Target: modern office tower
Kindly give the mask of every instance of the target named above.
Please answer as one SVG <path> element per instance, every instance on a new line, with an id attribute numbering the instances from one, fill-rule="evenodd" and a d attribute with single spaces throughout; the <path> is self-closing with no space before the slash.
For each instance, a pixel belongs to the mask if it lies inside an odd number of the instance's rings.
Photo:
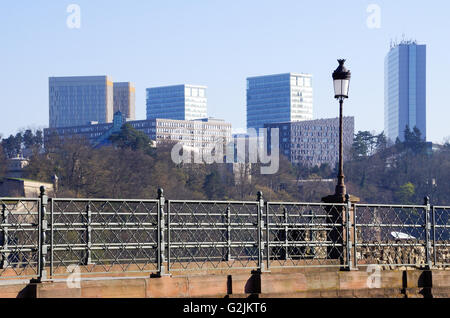
<path id="1" fill-rule="evenodd" d="M 94 121 L 100 123 L 105 123 L 112 122 L 113 116 L 113 82 L 106 76 L 88 76 L 84 77 L 49 77 L 49 128 L 84 125 Z"/>
<path id="2" fill-rule="evenodd" d="M 264 124 L 282 122 L 291 122 L 309 120 L 313 119 L 313 100 L 312 75 L 306 74 L 287 73 L 285 74 L 272 75 L 253 77 L 247 78 L 247 129 L 252 128 L 263 128 Z"/>
<path id="3" fill-rule="evenodd" d="M 135 118 L 135 87 L 129 82 L 113 82 L 114 113 L 120 111 L 127 119 L 134 120 Z"/>
<path id="4" fill-rule="evenodd" d="M 267 142 L 270 146 L 271 136 L 271 131 L 274 127 L 279 129 L 279 137 L 280 155 L 285 155 L 292 164 L 301 164 L 311 166 L 319 166 L 324 163 L 328 163 L 333 169 L 339 159 L 339 118 L 331 118 L 297 122 L 273 123 L 264 125 L 268 130 L 268 138 Z M 353 143 L 354 131 L 354 117 L 343 117 L 344 161 L 348 158 L 349 151 Z"/>
<path id="5" fill-rule="evenodd" d="M 404 132 L 407 125 L 412 131 L 415 126 L 421 131 L 421 135 L 426 141 L 426 45 L 420 45 L 413 41 L 403 41 L 398 44 L 393 44 L 385 59 L 385 134 L 393 143 L 398 137 L 402 142 L 404 139 Z"/>
<path id="6" fill-rule="evenodd" d="M 181 120 L 192 120 L 207 117 L 207 106 L 206 87 L 204 86 L 186 85 L 181 85 L 150 88 L 147 89 L 147 119 L 155 118 Z"/>

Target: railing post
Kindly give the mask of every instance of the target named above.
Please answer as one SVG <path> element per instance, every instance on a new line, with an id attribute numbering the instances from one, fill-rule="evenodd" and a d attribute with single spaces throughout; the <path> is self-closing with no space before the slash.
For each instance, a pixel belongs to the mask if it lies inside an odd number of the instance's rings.
<path id="1" fill-rule="evenodd" d="M 46 243 L 47 235 L 46 237 L 46 232 L 48 228 L 48 223 L 46 217 L 46 209 L 48 202 L 48 197 L 46 194 L 44 186 L 40 186 L 40 198 L 39 221 L 39 252 L 38 281 L 41 282 L 47 279 L 47 271 L 45 267 L 46 265 L 46 258 L 48 251 L 48 246 Z"/>
<path id="2" fill-rule="evenodd" d="M 231 209 L 229 205 L 227 207 L 227 213 L 226 217 L 227 223 L 227 237 L 226 235 L 227 243 L 227 255 L 226 260 L 229 261 L 227 262 L 232 261 L 231 252 Z"/>
<path id="3" fill-rule="evenodd" d="M 8 258 L 9 260 L 9 254 L 8 250 L 9 248 L 8 244 L 9 242 L 8 231 L 8 227 L 6 226 L 8 223 L 8 218 L 9 212 L 7 209 L 5 204 L 2 204 L 2 210 L 1 208 L 3 228 L 1 240 L 2 238 L 2 250 L 5 251 L 1 253 L 1 256 L 0 269 L 4 269 L 8 267 L 9 263 Z"/>
<path id="4" fill-rule="evenodd" d="M 166 261 L 165 250 L 166 252 L 165 231 L 166 227 L 164 207 L 165 207 L 165 201 L 163 189 L 158 189 L 158 229 L 158 276 L 167 276 L 166 267 L 165 265 Z"/>
<path id="5" fill-rule="evenodd" d="M 285 239 L 284 246 L 285 244 L 285 255 L 284 259 L 287 260 L 289 259 L 289 240 L 288 236 L 289 232 L 288 225 L 288 213 L 287 208 L 284 208 L 283 211 L 284 221 L 285 225 L 284 229 Z"/>
<path id="6" fill-rule="evenodd" d="M 270 205 L 268 201 L 266 204 L 266 267 L 267 265 L 266 270 L 268 272 L 270 272 L 270 254 L 271 256 L 270 247 L 270 221 L 269 217 L 270 209 Z"/>
<path id="7" fill-rule="evenodd" d="M 263 195 L 261 191 L 258 191 L 257 195 L 258 207 L 258 216 L 257 214 L 258 220 L 257 229 L 258 233 L 257 237 L 258 241 L 257 243 L 258 247 L 258 270 L 261 272 L 267 271 L 266 270 L 264 262 L 264 229 L 265 225 L 264 218 L 264 202 Z"/>
<path id="8" fill-rule="evenodd" d="M 92 264 L 92 254 L 91 250 L 92 246 L 92 225 L 91 227 L 92 221 L 92 213 L 90 205 L 90 203 L 88 203 L 86 207 L 86 238 L 85 236 L 86 242 L 86 247 L 85 262 L 84 260 L 85 265 L 89 265 Z"/>
<path id="9" fill-rule="evenodd" d="M 350 197 L 347 193 L 345 197 L 346 202 L 345 215 L 345 223 L 346 249 L 346 256 L 348 268 L 349 270 L 353 270 L 353 265 L 352 252 L 351 254 L 352 249 L 351 230 L 351 204 Z"/>
<path id="10" fill-rule="evenodd" d="M 352 222 L 353 228 L 353 243 L 352 241 L 353 247 L 353 251 L 354 269 L 357 270 L 358 270 L 358 263 L 357 244 L 358 240 L 357 231 L 357 208 L 356 204 L 353 204 Z"/>
<path id="11" fill-rule="evenodd" d="M 431 229 L 430 212 L 431 210 L 430 199 L 428 196 L 424 198 L 424 205 L 426 206 L 425 211 L 425 238 L 426 242 L 425 247 L 426 266 L 427 270 L 432 268 L 431 253 L 431 244 L 430 235 Z"/>
<path id="12" fill-rule="evenodd" d="M 436 238 L 436 211 L 434 205 L 432 208 L 432 230 L 433 238 L 432 236 L 433 246 L 433 265 L 436 266 L 437 266 L 437 248 L 436 243 L 437 245 Z"/>

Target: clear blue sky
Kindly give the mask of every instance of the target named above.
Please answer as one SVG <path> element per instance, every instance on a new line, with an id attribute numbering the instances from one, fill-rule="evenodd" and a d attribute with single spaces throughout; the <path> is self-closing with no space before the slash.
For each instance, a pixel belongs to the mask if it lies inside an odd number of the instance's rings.
<path id="1" fill-rule="evenodd" d="M 331 74 L 337 65 L 336 58 L 345 57 L 352 72 L 351 95 L 345 106 L 345 114 L 355 116 L 357 130 L 383 131 L 384 127 L 384 58 L 389 48 L 390 40 L 405 35 L 427 45 L 427 130 L 429 140 L 440 142 L 450 135 L 450 95 L 450 44 L 448 40 L 450 32 L 449 1 L 375 0 L 318 1 L 210 0 L 173 1 L 113 0 L 39 0 L 17 0 L 0 2 L 0 134 L 8 135 L 24 128 L 40 128 L 48 126 L 48 77 L 75 75 L 110 75 L 114 81 L 131 81 L 135 83 L 137 119 L 145 119 L 145 88 L 155 86 L 188 83 L 208 86 L 208 115 L 223 118 L 233 124 L 233 129 L 245 128 L 245 101 L 246 77 L 250 76 L 288 72 L 312 73 L 314 77 L 314 118 L 334 117 L 338 115 L 338 105 L 333 98 Z M 66 7 L 73 2 L 81 7 L 81 29 L 69 29 L 66 24 L 67 16 Z M 366 21 L 370 14 L 365 11 L 372 2 L 381 8 L 381 29 L 368 28 Z"/>

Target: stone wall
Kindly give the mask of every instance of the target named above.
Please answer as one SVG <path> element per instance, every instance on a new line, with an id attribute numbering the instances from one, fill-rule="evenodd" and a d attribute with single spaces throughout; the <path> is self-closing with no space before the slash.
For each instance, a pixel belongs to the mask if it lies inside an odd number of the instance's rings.
<path id="1" fill-rule="evenodd" d="M 404 240 L 400 241 L 363 242 L 365 244 L 372 244 L 376 246 L 357 246 L 357 252 L 358 264 L 381 264 L 383 269 L 391 269 L 399 266 L 392 266 L 387 264 L 407 264 L 419 266 L 426 265 L 425 242 L 423 241 L 415 241 Z M 436 267 L 443 267 L 442 263 L 450 264 L 450 243 L 447 241 L 437 241 L 436 244 L 443 244 L 447 246 L 438 246 L 436 250 Z M 434 265 L 434 252 L 432 247 L 431 254 L 431 260 Z M 413 244 L 417 245 L 418 243 L 422 246 L 404 246 L 409 244 L 413 245 Z M 380 244 L 387 244 L 390 246 L 380 246 Z"/>

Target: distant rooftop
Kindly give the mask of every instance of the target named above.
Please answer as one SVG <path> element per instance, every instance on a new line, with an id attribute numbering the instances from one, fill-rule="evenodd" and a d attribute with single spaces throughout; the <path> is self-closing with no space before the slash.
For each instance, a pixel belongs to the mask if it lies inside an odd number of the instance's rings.
<path id="1" fill-rule="evenodd" d="M 403 39 L 399 41 L 395 39 L 396 40 L 391 40 L 390 45 L 390 49 L 392 49 L 402 45 L 421 45 L 416 41 L 418 40 L 412 39 L 404 39 L 403 37 Z"/>
<path id="2" fill-rule="evenodd" d="M 247 79 L 253 79 L 267 77 L 271 77 L 284 75 L 301 76 L 308 77 L 312 77 L 312 74 L 305 73 L 301 73 L 287 72 L 289 73 L 271 74 L 267 75 L 263 75 L 257 76 L 247 77 Z"/>
<path id="3" fill-rule="evenodd" d="M 178 84 L 176 85 L 170 85 L 162 86 L 158 86 L 147 88 L 147 90 L 160 89 L 167 88 L 184 87 L 201 88 L 207 89 L 207 86 L 200 85 L 188 84 Z"/>
<path id="4" fill-rule="evenodd" d="M 290 124 L 294 124 L 303 125 L 318 122 L 336 120 L 334 121 L 339 120 L 339 117 L 333 117 L 329 118 L 321 118 L 309 120 L 295 121 L 288 121 L 282 122 L 268 123 L 264 125 L 271 125 Z M 344 119 L 353 118 L 354 120 L 354 116 L 343 116 Z"/>

